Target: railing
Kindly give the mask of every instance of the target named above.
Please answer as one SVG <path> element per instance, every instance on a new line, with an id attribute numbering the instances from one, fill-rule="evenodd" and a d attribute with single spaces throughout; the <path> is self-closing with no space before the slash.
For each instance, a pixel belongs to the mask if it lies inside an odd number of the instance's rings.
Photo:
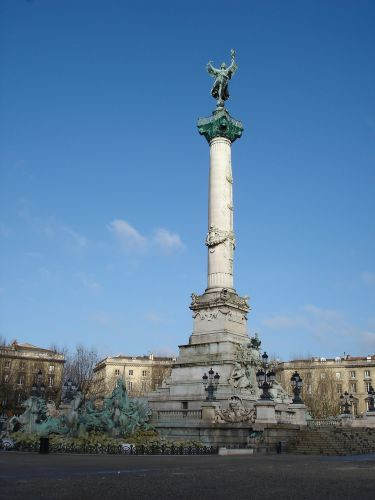
<path id="1" fill-rule="evenodd" d="M 339 427 L 343 424 L 341 419 L 333 418 L 329 418 L 327 419 L 318 419 L 308 420 L 307 422 L 307 426 L 312 429 L 317 428 L 322 428 L 327 427 L 325 428 Z"/>
<path id="2" fill-rule="evenodd" d="M 276 410 L 275 413 L 276 421 L 279 423 L 294 423 L 295 421 L 296 416 L 294 411 L 286 411 Z"/>
<path id="3" fill-rule="evenodd" d="M 195 445 L 187 446 L 183 444 L 167 445 L 163 444 L 137 445 L 126 444 L 110 445 L 102 445 L 98 444 L 94 445 L 58 444 L 49 443 L 48 452 L 61 454 L 65 453 L 74 454 L 102 454 L 125 455 L 209 455 L 218 453 L 218 447 L 210 446 L 201 446 Z M 25 444 L 14 443 L 9 440 L 0 441 L 0 450 L 13 451 L 40 452 L 40 443 Z"/>
<path id="4" fill-rule="evenodd" d="M 159 420 L 180 420 L 185 419 L 202 420 L 202 410 L 157 410 L 153 412 L 153 418 Z"/>

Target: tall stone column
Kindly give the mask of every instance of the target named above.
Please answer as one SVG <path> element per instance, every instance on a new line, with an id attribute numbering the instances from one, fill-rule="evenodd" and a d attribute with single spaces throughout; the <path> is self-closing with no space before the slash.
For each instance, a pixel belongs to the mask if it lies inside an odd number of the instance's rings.
<path id="1" fill-rule="evenodd" d="M 214 137 L 210 142 L 210 163 L 209 186 L 208 231 L 206 242 L 208 249 L 208 264 L 207 291 L 222 288 L 233 290 L 233 258 L 234 244 L 233 221 L 232 175 L 231 158 L 231 143 L 229 139 L 225 137 Z"/>
<path id="2" fill-rule="evenodd" d="M 198 132 L 205 137 L 210 147 L 209 199 L 208 208 L 208 233 L 206 239 L 206 244 L 208 248 L 208 260 L 207 287 L 203 295 L 192 294 L 192 302 L 190 307 L 193 312 L 194 324 L 193 333 L 190 339 L 191 344 L 210 341 L 232 340 L 239 342 L 248 335 L 246 329 L 247 313 L 249 309 L 246 297 L 239 297 L 234 290 L 233 279 L 233 258 L 235 243 L 233 228 L 233 203 L 232 188 L 233 184 L 231 158 L 231 144 L 242 135 L 243 128 L 242 123 L 232 118 L 226 109 L 222 108 L 214 111 L 211 117 L 198 119 Z"/>

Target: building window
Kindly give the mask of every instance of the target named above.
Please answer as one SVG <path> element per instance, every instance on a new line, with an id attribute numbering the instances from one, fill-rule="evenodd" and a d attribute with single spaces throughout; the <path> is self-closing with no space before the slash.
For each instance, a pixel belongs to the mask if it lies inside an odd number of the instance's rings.
<path id="1" fill-rule="evenodd" d="M 21 404 L 23 400 L 22 393 L 18 393 L 17 396 L 17 404 Z"/>
<path id="2" fill-rule="evenodd" d="M 187 401 L 183 401 L 182 404 L 182 410 L 188 410 L 188 403 Z"/>
<path id="3" fill-rule="evenodd" d="M 129 370 L 129 375 L 133 375 L 133 370 Z"/>
<path id="4" fill-rule="evenodd" d="M 368 393 L 370 389 L 371 385 L 371 382 L 365 382 L 365 391 Z"/>
<path id="5" fill-rule="evenodd" d="M 10 360 L 6 360 L 5 363 L 5 368 L 9 369 L 11 365 L 11 364 Z"/>
<path id="6" fill-rule="evenodd" d="M 350 378 L 355 379 L 356 377 L 356 372 L 354 371 L 350 371 Z"/>
<path id="7" fill-rule="evenodd" d="M 53 387 L 54 385 L 54 375 L 49 375 L 48 378 L 48 385 L 49 387 Z"/>
<path id="8" fill-rule="evenodd" d="M 336 372 L 336 379 L 341 379 L 341 372 Z"/>
<path id="9" fill-rule="evenodd" d="M 55 365 L 54 364 L 50 364 L 49 367 L 49 369 L 48 369 L 50 373 L 54 373 L 55 369 Z"/>
<path id="10" fill-rule="evenodd" d="M 356 383 L 351 383 L 350 387 L 351 387 L 350 389 L 352 393 L 356 393 L 357 392 L 357 388 Z"/>
<path id="11" fill-rule="evenodd" d="M 24 374 L 20 374 L 18 378 L 18 385 L 24 385 L 25 380 L 25 376 Z"/>
<path id="12" fill-rule="evenodd" d="M 366 378 L 370 378 L 371 376 L 371 374 L 370 370 L 365 370 L 364 373 L 364 377 Z"/>
<path id="13" fill-rule="evenodd" d="M 146 391 L 147 389 L 147 384 L 146 382 L 142 382 L 141 387 L 142 391 Z"/>
<path id="14" fill-rule="evenodd" d="M 341 384 L 337 384 L 336 387 L 336 391 L 338 394 L 342 394 L 342 386 Z"/>
<path id="15" fill-rule="evenodd" d="M 320 376 L 320 377 L 322 380 L 326 378 L 326 374 L 325 373 L 321 373 Z"/>
<path id="16" fill-rule="evenodd" d="M 133 387 L 133 383 L 132 381 L 128 381 L 128 390 L 131 391 L 132 391 Z"/>
<path id="17" fill-rule="evenodd" d="M 148 372 L 145 370 L 142 371 L 142 376 L 145 377 L 147 376 Z"/>
<path id="18" fill-rule="evenodd" d="M 20 361 L 20 370 L 24 370 L 25 368 L 25 362 L 24 361 Z"/>
<path id="19" fill-rule="evenodd" d="M 352 402 L 353 412 L 354 416 L 358 416 L 358 404 L 359 403 L 355 402 L 353 404 Z"/>
<path id="20" fill-rule="evenodd" d="M 115 374 L 116 376 L 120 375 L 120 370 L 119 369 L 115 369 Z"/>

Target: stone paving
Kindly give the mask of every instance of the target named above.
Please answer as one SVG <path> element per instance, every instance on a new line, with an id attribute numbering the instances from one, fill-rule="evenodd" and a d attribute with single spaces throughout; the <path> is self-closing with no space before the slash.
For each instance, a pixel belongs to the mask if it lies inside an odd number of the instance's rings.
<path id="1" fill-rule="evenodd" d="M 73 455 L 41 455 L 34 453 L 10 452 L 0 452 L 0 499 L 107 499 L 192 499 L 199 498 L 203 500 L 220 499 L 350 499 L 354 498 L 375 499 L 375 454 L 345 457 L 278 455 L 228 456 L 96 456 Z"/>

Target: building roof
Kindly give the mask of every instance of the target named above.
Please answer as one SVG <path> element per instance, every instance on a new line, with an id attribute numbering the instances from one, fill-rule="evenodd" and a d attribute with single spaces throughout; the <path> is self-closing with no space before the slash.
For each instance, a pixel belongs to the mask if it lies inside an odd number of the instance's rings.
<path id="1" fill-rule="evenodd" d="M 28 343 L 19 343 L 15 339 L 11 344 L 7 345 L 0 346 L 0 351 L 3 351 L 3 354 L 8 353 L 9 354 L 18 352 L 20 355 L 23 351 L 24 355 L 29 352 L 33 356 L 36 354 L 40 353 L 40 355 L 53 357 L 54 356 L 58 356 L 59 360 L 65 357 L 62 353 L 59 353 L 52 349 L 48 349 L 36 346 L 32 344 Z"/>

